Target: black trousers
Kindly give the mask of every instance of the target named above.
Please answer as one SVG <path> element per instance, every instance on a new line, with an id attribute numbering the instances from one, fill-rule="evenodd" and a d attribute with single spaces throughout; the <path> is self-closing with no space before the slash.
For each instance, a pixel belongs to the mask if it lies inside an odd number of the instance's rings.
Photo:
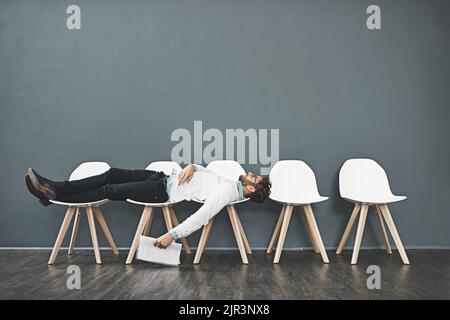
<path id="1" fill-rule="evenodd" d="M 131 170 L 115 168 L 111 168 L 102 174 L 78 180 L 69 181 L 51 182 L 51 185 L 56 189 L 58 201 L 77 203 L 97 201 L 102 199 L 117 200 L 123 200 L 130 199 L 143 202 L 155 203 L 156 202 L 166 202 L 168 198 L 165 181 L 166 176 L 163 172 L 159 172 L 147 170 Z"/>

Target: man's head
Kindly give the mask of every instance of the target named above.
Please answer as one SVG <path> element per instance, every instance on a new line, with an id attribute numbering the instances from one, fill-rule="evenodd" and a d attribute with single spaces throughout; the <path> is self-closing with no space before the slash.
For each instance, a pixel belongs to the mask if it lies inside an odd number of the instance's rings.
<path id="1" fill-rule="evenodd" d="M 253 201 L 258 202 L 263 202 L 270 194 L 271 190 L 271 183 L 268 177 L 257 176 L 251 172 L 247 172 L 249 173 L 244 174 L 239 177 L 239 181 L 243 184 L 243 189 L 244 197 L 249 198 Z"/>

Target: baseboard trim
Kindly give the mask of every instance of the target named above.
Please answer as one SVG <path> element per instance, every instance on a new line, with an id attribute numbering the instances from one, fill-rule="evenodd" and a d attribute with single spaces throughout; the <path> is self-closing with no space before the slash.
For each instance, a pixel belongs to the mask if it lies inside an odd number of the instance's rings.
<path id="1" fill-rule="evenodd" d="M 450 246 L 405 246 L 405 249 L 410 250 L 450 250 Z M 54 249 L 51 247 L 0 247 L 0 250 L 45 250 L 45 251 Z M 235 251 L 240 250 L 236 247 L 209 247 L 204 249 L 207 251 Z M 313 251 L 313 247 L 293 247 L 291 248 L 283 248 L 283 251 Z M 364 247 L 361 247 L 361 250 L 383 250 L 386 248 L 383 246 L 368 246 Z M 268 247 L 252 247 L 251 249 L 254 251 L 266 251 Z M 75 250 L 93 250 L 93 247 L 76 247 Z M 127 247 L 119 247 L 118 250 L 121 251 L 127 251 L 131 248 Z M 100 247 L 100 250 L 109 251 L 112 249 L 108 247 Z M 332 251 L 337 249 L 337 247 L 326 247 L 326 250 Z M 353 250 L 353 247 L 345 247 L 344 250 Z M 61 247 L 61 250 L 68 250 L 68 247 Z M 196 250 L 198 247 L 192 247 L 190 248 Z M 391 249 L 396 249 L 394 245 Z"/>

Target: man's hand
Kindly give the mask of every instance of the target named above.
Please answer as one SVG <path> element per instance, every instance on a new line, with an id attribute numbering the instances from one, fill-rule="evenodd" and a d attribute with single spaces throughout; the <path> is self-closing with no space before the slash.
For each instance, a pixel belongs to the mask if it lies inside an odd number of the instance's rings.
<path id="1" fill-rule="evenodd" d="M 162 236 L 161 236 L 155 240 L 154 245 L 156 247 L 164 249 L 168 247 L 173 241 L 174 240 L 172 236 L 168 231 L 167 233 Z"/>
<path id="2" fill-rule="evenodd" d="M 193 176 L 195 171 L 195 166 L 192 164 L 190 164 L 184 168 L 180 173 L 178 177 L 178 185 L 180 185 L 184 183 L 185 182 L 190 182 Z"/>

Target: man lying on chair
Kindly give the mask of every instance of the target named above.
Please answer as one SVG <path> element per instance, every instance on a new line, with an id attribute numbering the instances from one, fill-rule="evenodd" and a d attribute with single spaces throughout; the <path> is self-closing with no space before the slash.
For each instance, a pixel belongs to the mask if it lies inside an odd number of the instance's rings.
<path id="1" fill-rule="evenodd" d="M 104 199 L 115 200 L 123 200 L 130 199 L 142 202 L 153 203 L 165 202 L 169 200 L 174 201 L 189 200 L 205 201 L 203 206 L 179 225 L 157 239 L 154 245 L 164 249 L 171 244 L 174 239 L 186 237 L 208 223 L 210 219 L 229 203 L 247 198 L 256 202 L 263 202 L 270 194 L 271 183 L 268 177 L 257 176 L 250 172 L 240 176 L 238 181 L 233 181 L 222 177 L 199 165 L 189 164 L 180 172 L 174 171 L 168 176 L 161 172 L 146 170 L 131 170 L 112 168 L 102 174 L 78 180 L 68 181 L 53 181 L 39 175 L 30 167 L 25 178 L 27 186 L 30 192 L 39 199 L 40 203 L 45 206 L 51 204 L 50 200 L 54 200 L 71 203 L 83 203 L 96 201 Z"/>

